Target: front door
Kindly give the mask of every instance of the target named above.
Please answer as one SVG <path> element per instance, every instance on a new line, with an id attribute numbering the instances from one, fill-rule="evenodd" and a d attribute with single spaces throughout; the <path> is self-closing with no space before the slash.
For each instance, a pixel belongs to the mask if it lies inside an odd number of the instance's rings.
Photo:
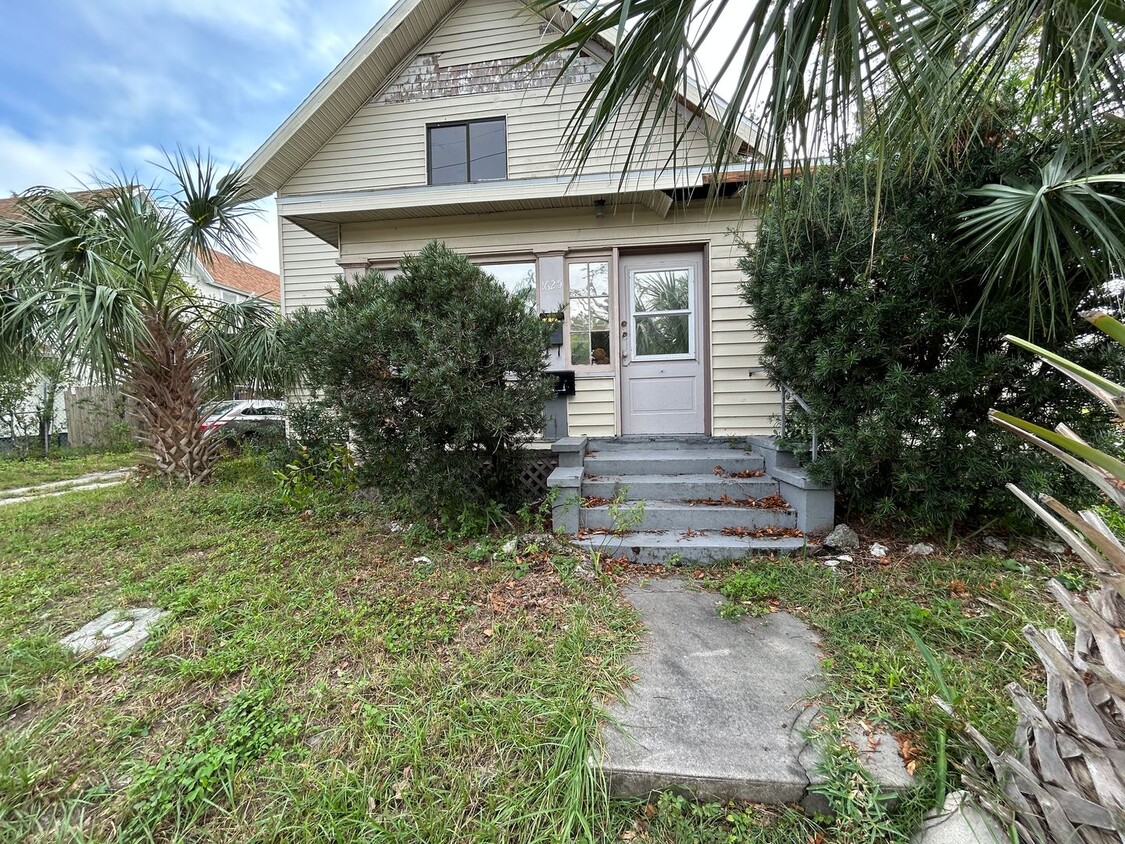
<path id="1" fill-rule="evenodd" d="M 704 335 L 706 320 L 703 304 L 702 253 L 693 253 L 646 256 L 623 256 L 619 264 L 622 390 L 622 430 L 624 434 L 705 434 L 704 395 Z"/>

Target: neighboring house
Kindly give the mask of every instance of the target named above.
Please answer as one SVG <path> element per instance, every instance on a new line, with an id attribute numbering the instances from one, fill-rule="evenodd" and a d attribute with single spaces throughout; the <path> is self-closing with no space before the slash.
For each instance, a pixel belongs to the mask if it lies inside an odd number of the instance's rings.
<path id="1" fill-rule="evenodd" d="M 209 259 L 195 256 L 185 261 L 180 274 L 203 295 L 230 303 L 242 301 L 257 295 L 275 307 L 280 307 L 280 279 L 278 274 L 216 251 Z M 19 421 L 17 427 L 28 433 L 32 433 L 46 398 L 50 392 L 46 379 L 37 376 L 30 397 L 17 414 Z M 68 433 L 68 423 L 66 411 L 66 390 L 80 386 L 80 379 L 68 378 L 54 396 L 54 434 Z M 18 219 L 20 214 L 16 198 L 0 199 L 0 219 Z M 0 249 L 19 254 L 27 244 L 14 238 L 0 234 Z M 7 437 L 11 429 L 8 420 L 0 420 L 0 439 Z M 80 199 L 99 195 L 97 190 L 76 192 L 71 195 Z"/>
<path id="2" fill-rule="evenodd" d="M 686 96 L 662 120 L 659 136 L 622 176 L 621 169 L 638 121 L 622 119 L 577 175 L 566 163 L 564 132 L 595 71 L 613 52 L 608 41 L 576 62 L 557 86 L 551 87 L 562 64 L 558 56 L 535 69 L 515 66 L 567 26 L 566 12 L 531 13 L 520 0 L 400 0 L 246 163 L 254 199 L 276 194 L 280 224 L 282 311 L 323 304 L 335 273 L 395 268 L 401 257 L 436 239 L 468 255 L 513 289 L 530 278 L 542 313 L 566 306 L 563 345 L 552 352 L 552 368 L 575 373 L 575 392 L 567 401 L 557 434 L 604 436 L 654 433 L 732 435 L 770 432 L 780 399 L 763 377 L 751 378 L 761 344 L 739 295 L 741 247 L 732 231 L 753 232 L 737 193 L 754 174 L 751 126 L 742 126 L 739 159 L 724 163 L 724 198 L 708 202 L 711 163 L 706 133 L 719 119 Z M 677 155 L 670 157 L 675 133 L 687 133 Z"/>
<path id="3" fill-rule="evenodd" d="M 62 435 L 68 432 L 65 404 L 65 392 L 70 383 L 69 379 L 58 385 L 52 399 L 51 386 L 47 378 L 36 374 L 27 399 L 16 412 L 15 419 L 7 418 L 0 420 L 0 441 L 8 440 L 14 430 L 18 436 L 29 436 L 38 434 L 43 408 L 49 403 L 53 404 L 53 414 L 52 435 Z M 26 250 L 27 242 L 0 232 L 0 250 L 22 256 Z M 0 219 L 13 220 L 22 218 L 16 197 L 0 199 Z M 99 195 L 97 190 L 72 192 L 72 196 L 81 201 Z"/>
<path id="4" fill-rule="evenodd" d="M 258 296 L 276 307 L 280 307 L 280 278 L 277 274 L 247 262 L 241 261 L 222 252 L 216 252 L 207 258 L 197 256 L 188 261 L 182 273 L 202 295 L 229 303 L 244 301 L 252 296 Z"/>

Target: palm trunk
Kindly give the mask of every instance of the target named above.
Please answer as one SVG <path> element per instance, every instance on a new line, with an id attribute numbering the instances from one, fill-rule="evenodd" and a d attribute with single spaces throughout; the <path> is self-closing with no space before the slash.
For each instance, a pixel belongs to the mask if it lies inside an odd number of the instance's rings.
<path id="1" fill-rule="evenodd" d="M 193 350 L 182 325 L 172 321 L 155 317 L 149 320 L 150 338 L 138 359 L 129 368 L 129 392 L 133 408 L 142 426 L 142 435 L 151 450 L 157 471 L 161 474 L 193 484 L 207 480 L 218 458 L 217 440 L 201 429 L 201 404 L 203 392 L 199 376 L 206 358 Z"/>

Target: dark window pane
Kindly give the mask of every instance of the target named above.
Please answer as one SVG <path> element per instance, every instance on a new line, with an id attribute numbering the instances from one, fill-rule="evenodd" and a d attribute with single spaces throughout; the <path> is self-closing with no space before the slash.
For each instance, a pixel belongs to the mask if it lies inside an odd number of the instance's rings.
<path id="1" fill-rule="evenodd" d="M 440 185 L 465 183 L 469 180 L 466 141 L 466 127 L 463 125 L 434 127 L 429 130 L 430 180 L 431 185 Z"/>
<path id="2" fill-rule="evenodd" d="M 507 175 L 506 164 L 506 125 L 504 119 L 469 123 L 470 179 L 474 182 L 478 181 L 506 179 Z"/>
<path id="3" fill-rule="evenodd" d="M 588 365 L 590 362 L 590 334 L 571 331 L 571 356 L 573 365 Z"/>
<path id="4" fill-rule="evenodd" d="M 610 335 L 608 331 L 595 331 L 591 333 L 591 363 L 595 365 L 608 365 L 610 362 Z"/>

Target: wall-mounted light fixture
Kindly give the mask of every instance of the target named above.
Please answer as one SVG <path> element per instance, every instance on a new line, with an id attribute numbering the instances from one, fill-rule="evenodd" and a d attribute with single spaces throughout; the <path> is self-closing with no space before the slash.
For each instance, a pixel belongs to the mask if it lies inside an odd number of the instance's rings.
<path id="1" fill-rule="evenodd" d="M 601 219 L 605 217 L 606 205 L 606 199 L 598 199 L 594 201 L 595 214 L 596 218 Z"/>

